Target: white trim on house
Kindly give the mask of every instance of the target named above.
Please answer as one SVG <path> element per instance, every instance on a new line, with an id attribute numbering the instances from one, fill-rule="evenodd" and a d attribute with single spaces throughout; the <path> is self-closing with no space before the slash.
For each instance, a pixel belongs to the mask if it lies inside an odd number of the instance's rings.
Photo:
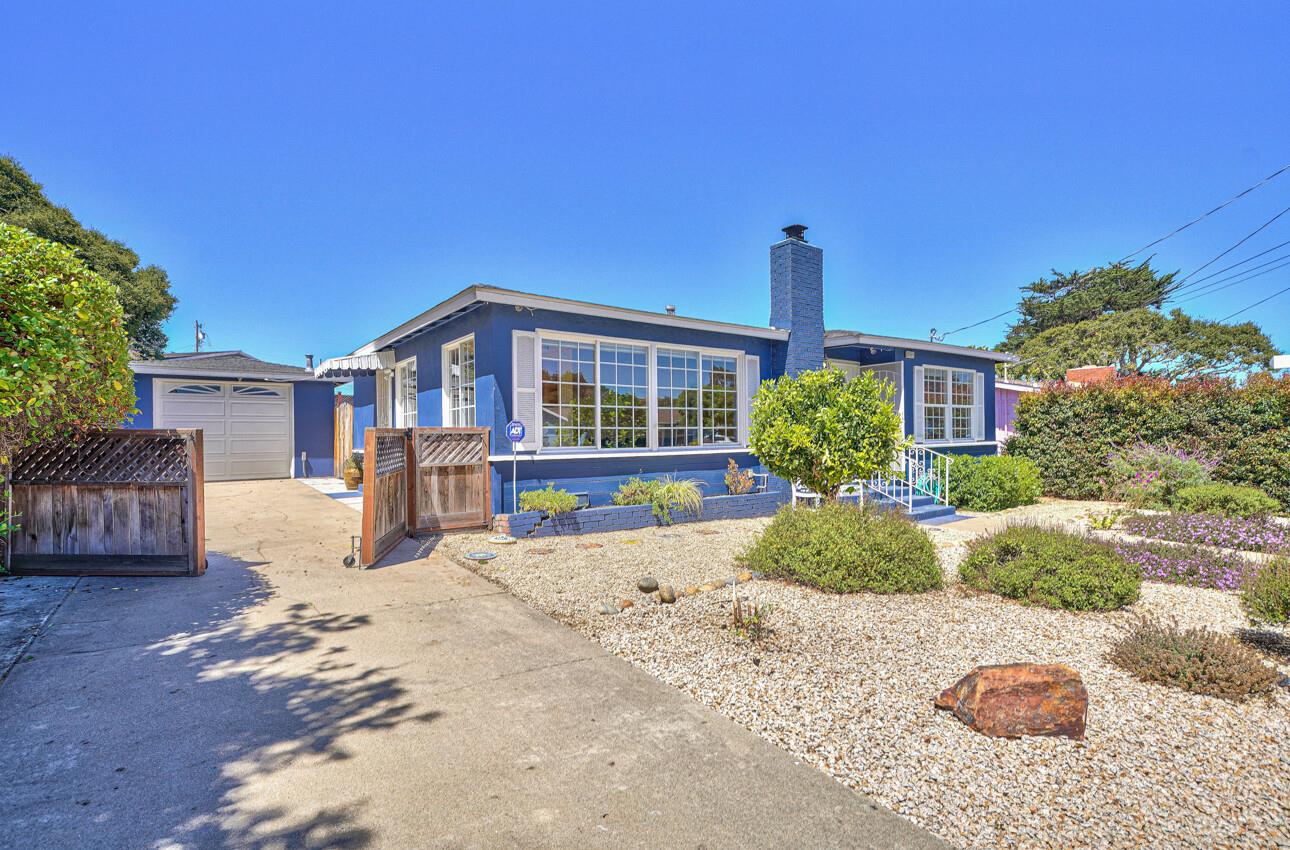
<path id="1" fill-rule="evenodd" d="M 564 451 L 518 452 L 518 459 L 529 461 L 588 460 L 611 458 L 632 458 L 727 454 L 751 454 L 752 450 L 748 446 L 736 445 L 656 449 L 652 450 L 618 449 Z M 511 460 L 512 454 L 489 455 L 490 462 L 507 461 Z"/>
<path id="2" fill-rule="evenodd" d="M 596 457 L 619 456 L 650 456 L 706 450 L 729 451 L 747 450 L 747 431 L 743 424 L 749 399 L 744 385 L 750 357 L 744 351 L 698 345 L 663 343 L 645 340 L 559 331 L 540 328 L 531 333 L 534 347 L 533 358 L 532 390 L 534 394 L 534 451 L 540 455 L 567 457 Z M 699 358 L 698 368 L 701 376 L 703 356 L 732 358 L 735 362 L 736 400 L 736 442 L 683 447 L 659 447 L 658 442 L 658 417 L 657 352 L 659 348 L 697 353 Z M 595 346 L 594 360 L 596 380 L 595 407 L 594 413 L 597 445 L 590 447 L 551 447 L 542 445 L 542 344 L 544 340 L 587 343 Z M 647 348 L 647 449 L 607 449 L 599 447 L 600 429 L 600 343 Z M 519 392 L 530 392 L 530 387 L 520 382 L 516 341 L 524 332 L 516 330 L 512 335 L 513 410 L 519 411 Z M 702 415 L 700 411 L 698 427 L 702 441 Z M 531 441 L 527 435 L 521 449 Z"/>
<path id="3" fill-rule="evenodd" d="M 921 340 L 858 333 L 847 331 L 827 331 L 824 342 L 826 353 L 829 348 L 852 345 L 889 348 L 898 348 L 954 354 L 985 359 L 997 362 L 1018 363 L 1019 359 L 1016 355 L 975 348 Z"/>
<path id="4" fill-rule="evenodd" d="M 449 357 L 453 349 L 458 349 L 467 341 L 472 342 L 472 364 L 476 363 L 477 351 L 475 345 L 475 334 L 472 332 L 442 345 L 440 349 L 441 371 L 441 422 L 447 427 L 474 427 L 477 415 L 477 392 L 474 378 L 471 382 L 472 398 L 470 406 L 470 423 L 458 423 L 454 421 L 454 411 L 451 400 L 451 378 Z M 460 409 L 465 410 L 464 404 Z"/>
<path id="5" fill-rule="evenodd" d="M 174 363 L 174 366 L 157 366 L 153 361 L 131 361 L 130 370 L 136 374 L 167 378 L 209 378 L 221 380 L 235 380 L 262 381 L 278 383 L 293 382 L 328 383 L 333 384 L 338 383 L 337 379 L 315 377 L 307 372 L 293 373 L 273 373 L 209 370 L 185 360 L 176 361 L 156 361 L 160 363 Z"/>
<path id="6" fill-rule="evenodd" d="M 405 428 L 416 427 L 418 423 L 418 409 L 419 375 L 417 358 L 415 354 L 396 363 L 393 371 L 392 420 L 396 423 L 393 427 Z M 410 368 L 412 372 L 412 390 L 410 407 L 407 398 L 404 394 L 405 386 L 404 372 Z"/>
<path id="7" fill-rule="evenodd" d="M 477 284 L 467 288 L 355 350 L 350 356 L 370 354 L 420 331 L 429 325 L 465 308 L 476 302 L 480 302 L 514 306 L 518 309 L 545 310 L 637 322 L 786 341 L 789 334 L 787 330 L 677 316 L 673 314 L 645 311 L 522 292 Z"/>
<path id="8" fill-rule="evenodd" d="M 375 375 L 375 419 L 376 427 L 381 428 L 393 427 L 393 399 L 394 385 L 393 368 L 378 370 Z"/>

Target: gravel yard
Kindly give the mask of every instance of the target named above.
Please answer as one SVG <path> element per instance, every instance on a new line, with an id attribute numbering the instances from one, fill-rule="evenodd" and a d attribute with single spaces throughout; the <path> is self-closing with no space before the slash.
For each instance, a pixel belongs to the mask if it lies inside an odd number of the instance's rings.
<path id="1" fill-rule="evenodd" d="M 918 596 L 834 596 L 765 579 L 739 586 L 740 595 L 772 606 L 770 636 L 759 646 L 738 637 L 729 628 L 731 589 L 710 590 L 663 606 L 634 587 L 645 574 L 681 588 L 724 579 L 738 571 L 733 558 L 769 520 L 734 520 L 491 546 L 484 535 L 448 536 L 439 549 L 465 564 L 463 553 L 483 549 L 499 553 L 495 561 L 468 566 L 618 654 L 961 847 L 1050 847 L 1265 848 L 1290 846 L 1290 689 L 1241 705 L 1138 682 L 1104 660 L 1110 645 L 1133 612 L 1173 615 L 1181 625 L 1202 625 L 1231 632 L 1245 626 L 1235 595 L 1150 582 L 1128 613 L 1078 614 L 1042 609 L 968 592 L 957 584 L 955 569 L 967 540 L 999 521 L 994 516 L 928 529 L 941 552 L 948 589 Z M 987 739 L 931 705 L 932 698 L 976 665 L 1016 661 L 1068 663 L 1081 672 L 1089 692 L 1088 739 Z M 1108 507 L 1087 503 L 1047 502 L 1008 512 L 1008 519 L 1077 524 Z M 600 605 L 626 599 L 636 603 L 619 614 L 599 614 Z M 1290 674 L 1290 657 L 1281 643 L 1278 666 Z"/>

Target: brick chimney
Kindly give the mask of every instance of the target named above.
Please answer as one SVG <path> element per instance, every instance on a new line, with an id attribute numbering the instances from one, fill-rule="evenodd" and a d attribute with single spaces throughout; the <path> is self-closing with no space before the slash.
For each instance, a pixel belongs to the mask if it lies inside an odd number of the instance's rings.
<path id="1" fill-rule="evenodd" d="M 770 325 L 790 331 L 783 368 L 786 374 L 794 375 L 801 371 L 822 368 L 824 360 L 824 324 L 822 248 L 807 243 L 805 236 L 806 226 L 798 224 L 783 228 L 786 238 L 772 245 L 770 250 L 771 304 Z"/>
<path id="2" fill-rule="evenodd" d="M 1117 373 L 1114 366 L 1084 366 L 1083 367 L 1068 369 L 1066 373 L 1066 382 L 1076 386 L 1081 386 L 1115 380 Z"/>

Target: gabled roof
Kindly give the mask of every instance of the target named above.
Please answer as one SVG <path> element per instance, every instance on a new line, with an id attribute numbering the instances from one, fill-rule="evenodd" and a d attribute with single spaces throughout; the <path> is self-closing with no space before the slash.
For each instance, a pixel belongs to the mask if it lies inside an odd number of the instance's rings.
<path id="1" fill-rule="evenodd" d="M 136 374 L 187 376 L 217 378 L 238 378 L 283 381 L 310 381 L 319 380 L 309 368 L 263 361 L 240 351 L 212 351 L 208 352 L 169 352 L 162 355 L 161 359 L 131 361 L 130 367 Z"/>
<path id="2" fill-rule="evenodd" d="M 998 362 L 1016 363 L 1020 361 L 1016 355 L 965 346 L 960 346 L 924 340 L 867 334 L 850 330 L 830 330 L 825 333 L 825 348 L 856 345 L 884 348 L 899 348 L 955 354 L 980 358 Z"/>

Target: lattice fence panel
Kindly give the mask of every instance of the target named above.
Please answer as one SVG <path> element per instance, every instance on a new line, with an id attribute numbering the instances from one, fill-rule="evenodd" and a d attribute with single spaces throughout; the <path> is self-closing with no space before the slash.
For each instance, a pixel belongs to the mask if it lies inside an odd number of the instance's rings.
<path id="1" fill-rule="evenodd" d="M 405 445 L 405 435 L 401 434 L 377 434 L 376 439 L 376 475 L 380 476 L 404 470 L 406 464 Z"/>
<path id="2" fill-rule="evenodd" d="M 485 444 L 481 435 L 473 433 L 418 433 L 415 455 L 419 466 L 456 465 L 479 464 L 485 461 Z"/>
<path id="3" fill-rule="evenodd" d="M 12 477 L 13 484 L 80 483 L 185 483 L 189 475 L 187 449 L 189 438 L 182 434 L 111 432 L 88 434 L 75 440 L 42 444 L 21 450 L 15 455 Z"/>

